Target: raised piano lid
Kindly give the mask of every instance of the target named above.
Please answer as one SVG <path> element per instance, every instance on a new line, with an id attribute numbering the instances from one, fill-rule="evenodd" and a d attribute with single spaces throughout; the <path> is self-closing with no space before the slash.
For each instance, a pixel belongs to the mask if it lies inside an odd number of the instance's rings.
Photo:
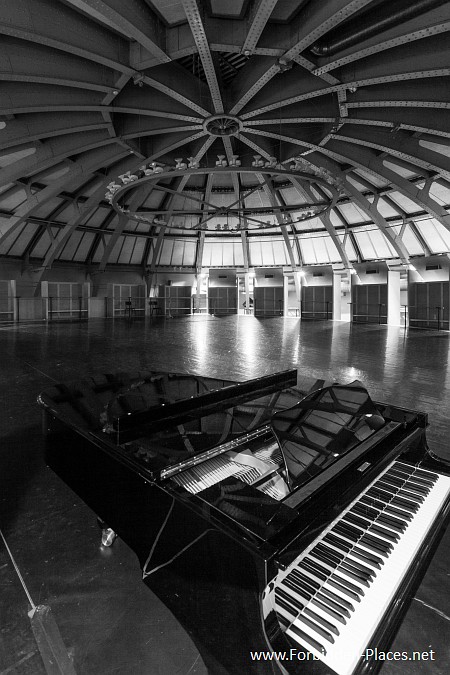
<path id="1" fill-rule="evenodd" d="M 66 384 L 58 383 L 40 393 L 38 403 L 45 409 L 48 419 L 53 418 L 82 435 L 95 439 L 153 479 L 161 478 L 161 472 L 170 472 L 171 467 L 205 452 L 225 441 L 229 441 L 268 421 L 275 412 L 295 404 L 302 396 L 298 390 L 292 388 L 297 382 L 297 370 L 288 370 L 241 383 L 187 374 L 145 371 L 99 375 Z M 224 423 L 228 409 L 239 405 L 240 415 L 234 427 Z M 186 422 L 193 428 L 188 437 L 183 431 Z"/>

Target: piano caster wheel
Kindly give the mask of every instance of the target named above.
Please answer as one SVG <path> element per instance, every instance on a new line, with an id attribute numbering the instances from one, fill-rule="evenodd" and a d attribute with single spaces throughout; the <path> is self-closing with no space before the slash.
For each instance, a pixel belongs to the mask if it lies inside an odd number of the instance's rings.
<path id="1" fill-rule="evenodd" d="M 116 539 L 118 535 L 110 528 L 107 525 L 102 519 L 98 517 L 97 520 L 98 525 L 102 531 L 102 535 L 101 540 L 102 546 L 111 547 Z"/>
<path id="2" fill-rule="evenodd" d="M 101 541 L 103 546 L 107 547 L 111 547 L 116 539 L 117 538 L 117 534 L 110 528 L 104 528 L 106 529 L 102 529 L 102 536 Z"/>

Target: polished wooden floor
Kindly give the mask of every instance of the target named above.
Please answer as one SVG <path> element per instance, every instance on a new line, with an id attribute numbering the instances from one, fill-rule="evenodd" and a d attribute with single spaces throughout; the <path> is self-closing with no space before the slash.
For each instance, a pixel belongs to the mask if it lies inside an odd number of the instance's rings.
<path id="1" fill-rule="evenodd" d="M 450 335 L 446 332 L 409 330 L 403 328 L 328 322 L 301 322 L 294 318 L 255 319 L 251 316 L 216 317 L 202 315 L 171 319 L 74 323 L 0 325 L 1 494 L 0 499 L 1 527 L 35 604 L 50 605 L 78 675 L 206 675 L 206 670 L 194 646 L 164 607 L 142 583 L 135 555 L 119 540 L 112 549 L 101 549 L 94 515 L 44 464 L 37 394 L 51 383 L 114 370 L 159 369 L 244 380 L 292 367 L 298 368 L 300 385 L 307 391 L 317 378 L 344 383 L 360 378 L 375 399 L 429 412 L 428 440 L 433 451 L 450 458 Z M 436 650 L 435 662 L 390 662 L 383 666 L 382 675 L 405 673 L 443 675 L 450 671 L 450 614 L 449 573 L 450 535 L 446 533 L 396 639 L 394 649 Z M 1 623 L 0 628 L 0 675 L 40 675 L 46 673 L 30 627 L 27 598 L 0 540 Z"/>

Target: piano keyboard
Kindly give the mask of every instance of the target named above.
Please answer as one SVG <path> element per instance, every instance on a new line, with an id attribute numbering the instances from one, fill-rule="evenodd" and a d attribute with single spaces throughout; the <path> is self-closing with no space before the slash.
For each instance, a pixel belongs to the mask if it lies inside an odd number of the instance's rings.
<path id="1" fill-rule="evenodd" d="M 395 461 L 362 493 L 350 505 L 284 572 L 279 572 L 263 601 L 266 609 L 274 607 L 282 629 L 302 650 L 311 652 L 339 675 L 351 675 L 365 649 L 372 647 L 370 640 L 415 557 L 431 526 L 444 504 L 450 490 L 450 478 L 400 461 Z"/>

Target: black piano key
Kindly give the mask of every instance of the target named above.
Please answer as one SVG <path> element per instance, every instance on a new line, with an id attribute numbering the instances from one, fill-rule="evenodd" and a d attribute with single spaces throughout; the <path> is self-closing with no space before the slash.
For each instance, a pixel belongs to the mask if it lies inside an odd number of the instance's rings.
<path id="1" fill-rule="evenodd" d="M 341 616 L 348 618 L 351 616 L 349 611 L 339 603 L 334 601 L 332 598 L 322 592 L 319 592 L 315 599 L 319 600 L 325 605 L 330 608 Z"/>
<path id="2" fill-rule="evenodd" d="M 347 596 L 358 602 L 361 602 L 360 595 L 364 595 L 362 589 L 353 590 L 346 583 L 342 583 L 338 575 L 332 573 L 315 560 L 310 558 L 304 558 L 302 563 L 307 563 L 313 569 L 315 569 L 319 572 L 328 576 L 327 583 Z"/>
<path id="3" fill-rule="evenodd" d="M 385 539 L 381 539 L 378 535 L 372 535 L 371 532 L 372 528 L 371 528 L 362 533 L 361 541 L 366 536 L 375 538 L 375 543 L 380 544 L 378 545 L 383 545 L 384 549 L 389 551 L 393 549 L 393 545 L 386 540 Z M 341 521 L 346 523 L 347 521 L 346 520 L 347 516 Z"/>
<path id="4" fill-rule="evenodd" d="M 361 572 L 363 572 L 366 577 L 370 578 L 375 575 L 374 571 L 366 567 L 357 561 L 349 560 L 346 555 L 343 555 L 342 553 L 335 551 L 336 555 L 340 558 L 341 563 L 347 563 Z M 325 545 L 322 541 L 322 546 L 327 549 L 330 550 L 329 546 Z M 334 549 L 332 549 L 334 553 Z"/>
<path id="5" fill-rule="evenodd" d="M 375 534 L 386 539 L 395 543 L 400 540 L 400 535 L 393 531 L 381 526 L 382 525 L 374 524 L 368 530 L 368 532 Z"/>
<path id="6" fill-rule="evenodd" d="M 389 527 L 399 532 L 403 532 L 406 528 L 407 524 L 398 520 L 364 504 L 359 503 L 354 505 L 350 512 L 355 513 L 379 524 L 383 523 Z"/>
<path id="7" fill-rule="evenodd" d="M 331 560 L 337 564 L 339 564 L 344 557 L 342 554 L 326 545 L 322 542 L 316 545 L 316 549 L 326 556 Z"/>
<path id="8" fill-rule="evenodd" d="M 413 493 L 414 495 L 419 494 L 423 497 L 427 497 L 431 490 L 427 488 L 423 488 L 422 486 L 417 486 L 413 481 L 409 480 L 403 485 L 403 489 L 406 491 Z"/>
<path id="9" fill-rule="evenodd" d="M 350 511 L 351 512 L 366 518 L 370 520 L 375 521 L 380 513 L 376 509 L 369 507 L 359 502 L 354 505 Z"/>
<path id="10" fill-rule="evenodd" d="M 320 553 L 314 553 L 311 551 L 308 553 L 323 564 L 329 566 L 332 571 L 332 578 L 336 579 L 339 583 L 353 591 L 355 593 L 359 593 L 359 595 L 364 595 L 364 591 L 361 587 L 361 585 L 357 585 L 352 582 L 348 580 L 349 575 L 348 574 L 344 577 L 339 569 L 339 575 L 334 571 L 336 568 L 328 563 L 327 560 L 320 556 Z"/>
<path id="11" fill-rule="evenodd" d="M 392 549 L 391 545 L 386 545 L 378 539 L 369 535 L 364 535 L 361 539 L 360 543 L 371 550 L 377 554 L 385 557 L 389 556 Z"/>
<path id="12" fill-rule="evenodd" d="M 377 522 L 386 526 L 398 532 L 402 533 L 406 530 L 408 523 L 402 521 L 398 518 L 394 518 L 394 517 L 384 513 L 381 513 L 378 518 Z"/>
<path id="13" fill-rule="evenodd" d="M 374 570 L 361 563 L 356 560 L 351 559 L 347 557 L 342 562 L 348 565 L 355 569 L 360 573 L 364 574 L 366 578 L 370 581 L 377 575 Z"/>
<path id="14" fill-rule="evenodd" d="M 415 473 L 408 477 L 408 480 L 412 480 L 418 484 L 428 487 L 431 489 L 433 488 L 436 482 L 435 480 L 429 480 L 428 478 L 424 478 L 419 476 Z"/>
<path id="15" fill-rule="evenodd" d="M 331 632 L 338 636 L 340 633 L 336 626 L 319 615 L 308 607 L 304 610 L 303 614 L 307 615 L 314 619 L 316 623 L 320 624 Z"/>
<path id="16" fill-rule="evenodd" d="M 403 497 L 410 500 L 414 503 L 423 504 L 426 498 L 423 494 L 414 493 L 409 489 L 407 483 L 403 488 L 398 491 L 396 496 Z"/>
<path id="17" fill-rule="evenodd" d="M 342 617 L 350 617 L 349 611 L 344 607 L 336 602 L 331 598 L 326 596 L 320 589 L 320 584 L 314 582 L 308 577 L 295 570 L 299 573 L 295 575 L 295 581 L 299 584 L 300 588 L 308 592 L 311 587 L 314 589 L 312 595 L 313 595 L 315 589 L 315 594 L 311 601 L 320 601 L 330 609 L 337 613 Z"/>
<path id="18" fill-rule="evenodd" d="M 385 562 L 358 547 L 346 542 L 341 538 L 329 532 L 324 538 L 323 540 L 337 547 L 351 555 L 376 568 L 381 570 L 381 566 Z"/>
<path id="19" fill-rule="evenodd" d="M 340 635 L 336 626 L 319 615 L 283 589 L 279 585 L 275 589 L 276 602 L 280 602 L 280 598 L 285 602 L 287 606 L 291 606 L 295 611 L 291 612 L 292 616 L 296 616 L 301 612 L 302 612 L 312 618 L 316 623 L 320 623 L 325 628 L 336 635 Z"/>
<path id="20" fill-rule="evenodd" d="M 311 601 L 312 604 L 321 609 L 321 611 L 325 613 L 330 617 L 336 620 L 345 625 L 346 623 L 346 619 L 342 612 L 339 612 L 335 610 L 330 606 L 330 602 L 324 603 L 318 598 L 313 598 Z"/>
<path id="21" fill-rule="evenodd" d="M 371 533 L 376 536 L 379 537 L 382 542 L 392 547 L 392 544 L 389 544 L 387 540 L 395 542 L 399 539 L 399 536 L 394 533 L 389 533 L 385 534 L 381 528 L 376 525 L 372 525 L 366 529 L 365 534 L 369 534 Z M 345 524 L 348 520 L 348 512 L 342 520 Z M 380 538 L 383 537 L 383 539 Z"/>
<path id="22" fill-rule="evenodd" d="M 354 612 L 354 606 L 349 602 L 343 598 L 326 587 L 322 587 L 321 593 L 329 597 L 344 608 L 350 612 Z"/>
<path id="23" fill-rule="evenodd" d="M 360 586 L 355 584 L 351 582 L 346 578 L 344 578 L 341 574 L 333 573 L 331 578 L 334 580 L 350 592 L 359 596 L 364 596 L 365 594 L 363 588 Z M 349 595 L 351 593 L 346 593 Z M 351 596 L 354 597 L 356 596 Z"/>
<path id="24" fill-rule="evenodd" d="M 315 640 L 297 626 L 293 624 L 290 626 L 290 630 L 298 636 L 298 637 L 311 646 L 323 655 L 326 655 L 326 650 L 322 644 Z"/>
<path id="25" fill-rule="evenodd" d="M 344 521 L 349 522 L 362 528 L 369 532 L 375 533 L 391 541 L 395 542 L 399 540 L 399 535 L 384 529 L 379 526 L 375 524 L 372 524 L 366 520 L 363 519 L 359 516 L 352 513 L 350 510 L 345 516 Z"/>
<path id="26" fill-rule="evenodd" d="M 412 501 L 405 499 L 401 496 L 395 496 L 391 501 L 392 504 L 398 506 L 404 510 L 408 510 L 412 513 L 416 513 L 420 507 L 412 502 Z"/>
<path id="27" fill-rule="evenodd" d="M 381 569 L 381 567 L 385 562 L 379 557 L 373 554 L 358 546 L 356 546 L 351 550 L 351 555 L 358 558 L 367 564 L 377 569 Z"/>
<path id="28" fill-rule="evenodd" d="M 327 565 L 333 570 L 335 570 L 338 564 L 337 562 L 330 561 L 330 557 L 325 555 L 319 551 L 318 552 L 316 547 L 309 552 L 310 556 L 313 556 L 314 558 L 319 560 L 323 563 Z"/>
<path id="29" fill-rule="evenodd" d="M 401 470 L 396 467 L 392 467 L 389 472 L 396 476 L 405 480 L 412 480 L 416 483 L 425 487 L 432 488 L 435 482 L 427 479 L 421 478 L 417 476 L 406 471 Z"/>
<path id="30" fill-rule="evenodd" d="M 309 573 L 314 575 L 318 580 L 324 583 L 331 574 L 324 568 L 320 568 L 320 566 L 312 563 L 308 558 L 304 558 L 297 566 L 300 568 L 306 569 Z"/>
<path id="31" fill-rule="evenodd" d="M 344 541 L 341 537 L 340 539 L 335 533 L 329 532 L 323 537 L 323 541 L 333 546 L 343 553 L 348 554 L 351 550 L 353 546 L 353 542 Z"/>
<path id="32" fill-rule="evenodd" d="M 344 581 L 344 577 L 348 577 L 362 585 L 366 586 L 370 585 L 364 579 L 360 578 L 350 570 L 344 567 L 345 566 L 340 566 L 338 570 L 340 579 Z M 336 570 L 337 566 L 329 561 L 329 559 L 321 553 L 316 551 L 314 549 L 310 551 L 310 555 L 312 556 L 321 562 Z"/>
<path id="33" fill-rule="evenodd" d="M 332 544 L 341 550 L 348 553 L 352 549 L 353 545 L 349 542 L 345 541 L 341 538 L 337 536 L 330 531 L 323 537 L 323 541 Z"/>
<path id="34" fill-rule="evenodd" d="M 390 504 L 388 505 L 387 505 L 385 510 L 387 514 L 388 513 L 391 514 L 403 520 L 410 522 L 413 518 L 413 516 L 408 512 Z"/>
<path id="35" fill-rule="evenodd" d="M 385 502 L 387 504 L 395 504 L 400 506 L 411 513 L 415 513 L 419 507 L 411 501 L 406 500 L 400 497 L 398 497 L 393 493 L 387 492 L 386 490 L 382 490 L 373 487 L 368 490 L 366 494 L 370 496 Z"/>
<path id="36" fill-rule="evenodd" d="M 309 602 L 314 595 L 315 591 L 313 588 L 301 583 L 301 582 L 294 578 L 291 573 L 281 582 L 281 583 L 295 591 L 305 599 Z"/>
<path id="37" fill-rule="evenodd" d="M 434 486 L 434 484 L 430 482 L 423 480 L 414 476 L 408 478 L 407 481 L 408 484 L 412 484 L 417 487 L 424 488 L 422 489 L 426 490 L 426 494 L 430 493 Z"/>
<path id="38" fill-rule="evenodd" d="M 425 499 L 422 495 L 416 495 L 412 496 L 412 494 L 403 489 L 392 488 L 392 494 L 396 496 L 406 498 L 404 499 L 409 499 L 414 503 L 423 503 Z M 378 481 L 377 485 L 386 490 L 389 490 L 390 486 L 386 482 L 382 481 Z"/>
<path id="39" fill-rule="evenodd" d="M 303 614 L 299 614 L 296 620 L 303 623 L 311 629 L 316 633 L 327 640 L 331 643 L 334 643 L 335 641 L 332 635 L 322 627 Z"/>
<path id="40" fill-rule="evenodd" d="M 387 472 L 382 476 L 382 480 L 396 487 L 397 487 L 401 488 L 404 484 L 405 481 L 389 474 L 389 472 Z"/>
<path id="41" fill-rule="evenodd" d="M 340 583 L 340 579 L 339 575 L 332 574 L 327 583 L 341 593 L 349 597 L 353 600 L 357 602 L 361 602 L 361 596 L 365 595 L 362 589 L 357 589 L 361 592 L 357 593 L 343 583 Z"/>
<path id="42" fill-rule="evenodd" d="M 324 612 L 341 623 L 345 624 L 346 622 L 344 609 L 340 612 L 333 607 L 331 600 L 325 602 L 321 601 L 325 598 L 319 597 L 319 593 L 315 598 L 315 592 L 311 592 L 308 590 L 308 586 L 302 583 L 288 575 L 281 583 L 292 590 L 300 596 L 321 609 Z"/>
<path id="43" fill-rule="evenodd" d="M 353 567 L 349 564 L 345 562 L 342 562 L 338 569 L 341 574 L 347 576 L 355 581 L 359 584 L 369 587 L 369 581 L 372 581 L 372 577 L 370 575 L 369 577 L 362 572 Z"/>
<path id="44" fill-rule="evenodd" d="M 439 479 L 439 475 L 432 472 L 424 471 L 418 468 L 414 465 L 410 465 L 402 462 L 396 462 L 394 466 L 400 466 L 398 467 L 410 471 L 415 477 L 416 475 L 425 479 L 431 480 L 435 482 Z"/>
<path id="45" fill-rule="evenodd" d="M 298 567 L 294 568 L 288 576 L 292 575 L 294 579 L 298 579 L 299 583 L 303 582 L 308 585 L 312 588 L 313 592 L 319 590 L 321 586 L 321 584 L 302 573 Z"/>
<path id="46" fill-rule="evenodd" d="M 368 496 L 373 497 L 385 503 L 385 504 L 389 503 L 392 499 L 394 493 L 382 490 L 378 487 L 372 486 L 366 493 Z"/>
<path id="47" fill-rule="evenodd" d="M 370 524 L 370 523 L 350 511 L 345 514 L 344 520 L 351 523 L 356 526 L 359 527 L 363 530 L 367 530 Z"/>
<path id="48" fill-rule="evenodd" d="M 331 531 L 334 532 L 334 531 L 340 534 L 346 535 L 350 540 L 356 543 L 361 537 L 364 533 L 363 531 L 341 520 L 335 525 Z"/>
<path id="49" fill-rule="evenodd" d="M 290 602 L 286 601 L 284 598 L 280 597 L 276 597 L 276 606 L 277 606 L 281 608 L 286 612 L 289 617 L 289 619 L 291 622 L 297 617 L 298 613 L 292 606 Z"/>
<path id="50" fill-rule="evenodd" d="M 275 586 L 275 596 L 277 603 L 281 599 L 292 606 L 292 614 L 295 616 L 307 606 L 302 603 L 296 598 L 295 598 L 280 586 Z"/>
<path id="51" fill-rule="evenodd" d="M 416 491 L 425 496 L 426 496 L 430 493 L 431 487 L 418 483 L 413 479 L 409 477 L 402 478 L 393 472 L 390 471 L 384 474 L 384 478 L 390 482 L 397 481 L 400 485 L 400 487 L 406 487 L 410 486 L 410 488 Z"/>
<path id="52" fill-rule="evenodd" d="M 413 517 L 409 512 L 398 509 L 394 507 L 389 503 L 383 502 L 368 495 L 364 495 L 360 500 L 360 503 L 379 509 L 384 512 L 390 513 L 397 516 L 403 520 L 407 521 L 411 521 Z"/>

